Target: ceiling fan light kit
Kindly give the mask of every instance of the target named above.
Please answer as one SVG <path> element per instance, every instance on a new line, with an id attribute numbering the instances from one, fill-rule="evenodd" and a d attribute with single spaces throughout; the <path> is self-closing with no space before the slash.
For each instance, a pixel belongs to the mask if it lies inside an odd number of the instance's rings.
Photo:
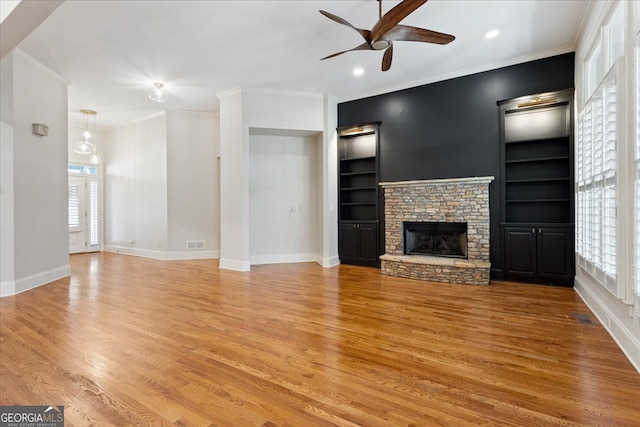
<path id="1" fill-rule="evenodd" d="M 399 25 L 399 22 L 424 4 L 428 0 L 404 0 L 385 14 L 382 14 L 382 0 L 378 0 L 379 4 L 379 20 L 370 31 L 358 28 L 354 26 L 344 19 L 320 9 L 320 13 L 333 21 L 356 30 L 363 38 L 365 42 L 349 50 L 338 52 L 323 58 L 321 60 L 332 58 L 347 52 L 361 50 L 385 50 L 382 62 L 382 71 L 390 70 L 392 59 L 394 41 L 414 41 L 446 45 L 454 40 L 455 36 L 412 26 Z"/>

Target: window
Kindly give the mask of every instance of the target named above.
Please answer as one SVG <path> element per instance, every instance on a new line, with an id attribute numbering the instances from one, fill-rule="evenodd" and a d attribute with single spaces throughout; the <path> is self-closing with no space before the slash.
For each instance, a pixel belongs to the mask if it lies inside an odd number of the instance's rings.
<path id="1" fill-rule="evenodd" d="M 576 155 L 576 205 L 577 235 L 576 251 L 578 255 L 578 264 L 589 274 L 618 297 L 624 296 L 624 289 L 617 285 L 617 178 L 618 110 L 618 71 L 625 65 L 621 58 L 597 88 L 580 113 L 578 119 L 578 125 Z"/>
<path id="2" fill-rule="evenodd" d="M 80 198 L 79 189 L 78 185 L 70 184 L 68 188 L 68 222 L 69 230 L 72 231 L 80 229 L 81 225 L 80 220 Z"/>
<path id="3" fill-rule="evenodd" d="M 634 217 L 635 231 L 633 283 L 636 296 L 636 310 L 640 315 L 640 35 L 636 38 L 635 59 L 635 71 L 634 75 L 635 85 L 635 135 L 634 166 L 633 170 L 634 174 Z"/>
<path id="4" fill-rule="evenodd" d="M 586 92 L 587 98 L 591 96 L 602 80 L 602 61 L 601 40 L 599 40 L 592 54 L 591 54 L 586 62 L 585 72 Z"/>
<path id="5" fill-rule="evenodd" d="M 95 175 L 97 175 L 97 169 L 95 166 L 91 166 L 74 164 L 69 164 L 68 167 L 68 172 L 71 174 Z"/>
<path id="6" fill-rule="evenodd" d="M 99 245 L 99 205 L 98 180 L 92 180 L 88 182 L 88 188 L 89 192 L 88 196 L 89 200 L 89 217 L 88 215 L 89 223 L 88 225 L 89 229 L 89 234 L 88 238 L 89 246 L 95 246 Z"/>
<path id="7" fill-rule="evenodd" d="M 624 20 L 624 10 L 622 4 L 614 14 L 606 27 L 607 43 L 607 58 L 606 69 L 609 70 L 615 63 L 617 59 L 625 54 L 625 40 L 624 33 L 625 29 Z"/>

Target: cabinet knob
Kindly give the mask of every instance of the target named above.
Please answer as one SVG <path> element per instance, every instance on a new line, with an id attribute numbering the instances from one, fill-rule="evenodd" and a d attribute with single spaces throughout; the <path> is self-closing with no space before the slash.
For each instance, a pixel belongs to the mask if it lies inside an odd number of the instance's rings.
<path id="1" fill-rule="evenodd" d="M 536 232 L 535 228 L 532 228 L 531 231 L 534 235 Z"/>

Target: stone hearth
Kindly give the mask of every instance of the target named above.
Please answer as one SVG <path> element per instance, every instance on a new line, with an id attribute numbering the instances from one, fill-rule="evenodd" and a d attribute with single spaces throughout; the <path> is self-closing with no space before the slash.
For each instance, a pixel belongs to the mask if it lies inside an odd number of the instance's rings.
<path id="1" fill-rule="evenodd" d="M 495 177 L 474 177 L 469 178 L 393 182 L 381 183 L 385 198 L 385 254 L 380 257 L 383 272 L 391 275 L 429 281 L 483 285 L 490 284 L 490 239 L 489 198 L 488 187 Z M 467 223 L 467 259 L 451 258 L 404 254 L 403 222 L 424 222 Z"/>

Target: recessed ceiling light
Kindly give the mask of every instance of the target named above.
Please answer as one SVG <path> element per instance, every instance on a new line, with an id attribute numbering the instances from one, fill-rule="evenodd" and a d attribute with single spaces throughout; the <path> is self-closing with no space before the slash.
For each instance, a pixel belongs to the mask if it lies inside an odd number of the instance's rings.
<path id="1" fill-rule="evenodd" d="M 353 75 L 357 77 L 362 76 L 364 73 L 364 69 L 359 67 L 353 70 Z"/>
<path id="2" fill-rule="evenodd" d="M 497 37 L 499 35 L 500 31 L 496 29 L 488 31 L 485 35 L 485 38 L 490 39 Z"/>

